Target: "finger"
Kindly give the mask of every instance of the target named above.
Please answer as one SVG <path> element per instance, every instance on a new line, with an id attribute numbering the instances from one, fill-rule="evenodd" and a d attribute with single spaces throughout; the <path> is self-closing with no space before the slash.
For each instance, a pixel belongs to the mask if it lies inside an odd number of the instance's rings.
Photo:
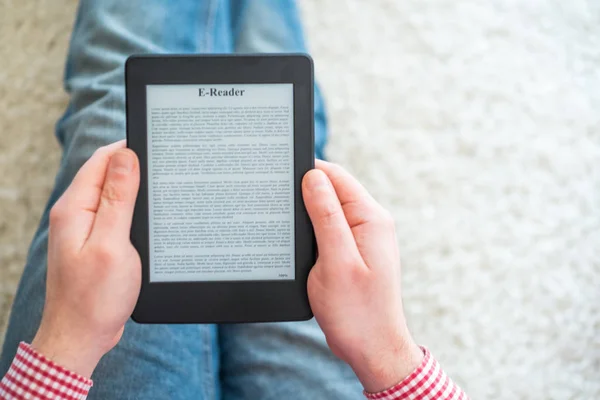
<path id="1" fill-rule="evenodd" d="M 343 257 L 359 257 L 358 250 L 352 233 L 344 214 L 342 207 L 334 189 L 325 173 L 319 170 L 315 169 L 310 171 L 304 176 L 302 184 L 302 191 L 305 205 L 314 228 L 320 259 L 339 259 Z"/>
<path id="2" fill-rule="evenodd" d="M 132 218 L 140 181 L 139 166 L 137 157 L 131 149 L 120 149 L 112 155 L 108 167 L 100 198 L 98 208 L 88 243 L 112 243 L 118 245 L 124 242 L 129 242 Z"/>
<path id="3" fill-rule="evenodd" d="M 72 246 L 75 250 L 79 251 L 89 236 L 98 206 L 108 163 L 112 154 L 121 148 L 125 147 L 125 139 L 100 148 L 90 157 L 78 171 L 70 185 L 53 207 L 50 214 L 50 225 L 51 237 L 54 237 L 66 246 Z"/>
<path id="4" fill-rule="evenodd" d="M 338 165 L 317 159 L 316 167 L 324 172 L 332 183 L 344 211 L 347 221 L 351 228 L 368 222 L 377 213 L 381 211 L 381 207 L 361 184 L 349 173 L 344 169 Z"/>
<path id="5" fill-rule="evenodd" d="M 341 205 L 356 242 L 358 250 L 366 264 L 370 267 L 375 267 L 379 265 L 387 265 L 399 257 L 397 247 L 394 221 L 389 212 L 379 205 L 363 186 L 343 168 L 334 164 L 321 161 L 316 164 L 329 178 L 340 200 Z"/>
<path id="6" fill-rule="evenodd" d="M 111 156 L 118 150 L 126 147 L 126 140 L 121 140 L 97 149 L 89 160 L 84 164 L 76 175 L 69 188 L 78 193 L 92 186 L 101 189 L 105 178 L 106 168 Z"/>

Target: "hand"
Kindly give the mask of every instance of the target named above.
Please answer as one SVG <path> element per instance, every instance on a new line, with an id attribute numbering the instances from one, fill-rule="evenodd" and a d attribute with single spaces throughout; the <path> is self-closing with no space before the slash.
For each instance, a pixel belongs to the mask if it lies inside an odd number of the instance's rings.
<path id="1" fill-rule="evenodd" d="M 139 185 L 139 165 L 135 153 L 125 148 L 125 142 L 121 141 L 97 150 L 76 175 L 72 183 L 50 212 L 50 220 L 46 301 L 40 326 L 32 345 L 35 349 L 59 364 L 88 378 L 102 356 L 117 344 L 136 303 L 141 283 L 141 264 L 139 256 L 130 241 L 130 231 L 133 211 Z"/>
<path id="2" fill-rule="evenodd" d="M 423 360 L 423 353 L 410 336 L 406 323 L 401 298 L 400 263 L 393 219 L 350 174 L 339 166 L 318 160 L 317 169 L 309 171 L 303 179 L 303 197 L 315 231 L 319 255 L 317 261 L 308 278 L 308 295 L 312 309 L 333 353 L 351 366 L 366 390 L 370 392 L 382 391 L 398 383 L 412 372 Z"/>

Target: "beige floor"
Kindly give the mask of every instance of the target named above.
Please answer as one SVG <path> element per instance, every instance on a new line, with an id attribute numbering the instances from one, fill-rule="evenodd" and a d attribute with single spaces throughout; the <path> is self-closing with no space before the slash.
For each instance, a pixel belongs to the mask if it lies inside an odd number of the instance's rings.
<path id="1" fill-rule="evenodd" d="M 384 205 L 391 209 L 397 221 L 399 242 L 403 252 L 405 303 L 413 331 L 420 342 L 428 345 L 452 375 L 477 399 L 596 399 L 600 393 L 600 5 L 592 0 L 517 2 L 494 2 L 438 0 L 302 0 L 303 9 L 319 77 L 325 89 L 332 123 L 331 158 L 349 167 Z M 31 238 L 52 184 L 59 157 L 52 126 L 63 110 L 66 98 L 60 85 L 64 57 L 75 5 L 71 0 L 0 0 L 0 243 L 0 333 L 3 329 Z"/>
<path id="2" fill-rule="evenodd" d="M 58 146 L 53 135 L 54 124 L 64 108 L 67 98 L 61 87 L 61 76 L 75 5 L 73 1 L 38 1 L 0 0 L 0 60 L 0 268 L 0 331 L 4 332 L 6 320 L 19 277 L 23 267 L 27 249 L 52 186 L 60 155 Z"/>

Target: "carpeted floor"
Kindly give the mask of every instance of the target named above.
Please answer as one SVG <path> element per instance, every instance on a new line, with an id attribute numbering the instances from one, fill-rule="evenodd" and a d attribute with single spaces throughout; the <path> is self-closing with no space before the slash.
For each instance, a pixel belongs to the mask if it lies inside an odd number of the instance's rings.
<path id="1" fill-rule="evenodd" d="M 349 167 L 396 217 L 400 245 L 403 252 L 405 303 L 413 331 L 419 342 L 429 346 L 451 375 L 477 399 L 595 399 L 600 397 L 600 3 L 591 0 L 516 2 L 507 1 L 397 0 L 303 0 L 302 6 L 319 78 L 327 97 L 332 126 L 329 157 Z M 30 240 L 50 189 L 59 158 L 52 127 L 66 103 L 59 81 L 75 5 L 71 0 L 0 0 L 0 281 L 0 334 L 3 330 Z"/>

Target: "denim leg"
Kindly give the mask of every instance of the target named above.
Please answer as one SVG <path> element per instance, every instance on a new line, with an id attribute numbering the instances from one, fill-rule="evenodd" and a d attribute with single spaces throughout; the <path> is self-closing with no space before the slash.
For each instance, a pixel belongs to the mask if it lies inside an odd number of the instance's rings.
<path id="1" fill-rule="evenodd" d="M 235 51 L 241 53 L 267 53 L 290 52 L 307 52 L 299 11 L 294 0 L 238 0 L 231 3 L 239 14 L 240 21 L 238 21 L 237 28 L 233 31 L 235 39 Z M 325 155 L 324 149 L 327 141 L 327 125 L 325 105 L 319 86 L 315 84 L 314 106 L 315 120 L 315 154 L 317 158 L 323 159 Z"/>
<path id="2" fill-rule="evenodd" d="M 323 334 L 314 319 L 307 322 L 219 325 L 219 340 L 221 355 L 221 388 L 224 400 L 313 399 L 362 399 L 362 388 L 351 369 L 332 354 L 327 345 Z M 285 52 L 306 51 L 298 11 L 294 2 L 286 0 L 246 0 L 242 19 L 236 38 L 235 50 L 239 52 Z M 315 92 L 315 127 L 316 155 L 322 158 L 326 135 L 326 122 L 324 106 L 320 92 Z"/>
<path id="3" fill-rule="evenodd" d="M 48 225 L 48 210 L 70 183 L 75 173 L 97 147 L 125 138 L 124 61 L 130 54 L 152 52 L 159 53 L 232 52 L 233 46 L 229 4 L 225 1 L 170 0 L 81 0 L 71 40 L 65 75 L 65 86 L 70 95 L 70 101 L 67 111 L 57 125 L 56 135 L 64 151 L 55 187 L 29 251 L 27 262 L 16 296 L 0 361 L 0 376 L 4 375 L 14 355 L 19 341 L 31 342 L 40 322 L 45 293 Z M 128 321 L 123 338 L 116 348 L 103 358 L 93 376 L 95 383 L 89 399 L 212 399 L 220 397 L 218 383 L 218 354 L 215 350 L 216 340 L 216 327 L 209 325 L 140 325 Z"/>

